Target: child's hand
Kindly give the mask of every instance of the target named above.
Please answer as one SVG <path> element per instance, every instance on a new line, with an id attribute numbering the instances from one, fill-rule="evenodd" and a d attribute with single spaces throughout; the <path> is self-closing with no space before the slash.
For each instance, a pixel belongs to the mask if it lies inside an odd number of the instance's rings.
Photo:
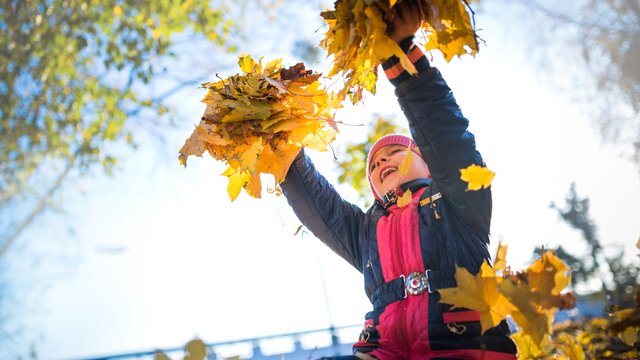
<path id="1" fill-rule="evenodd" d="M 417 1 L 408 1 L 406 0 L 401 2 L 394 7 L 394 12 L 389 20 L 391 24 L 389 31 L 389 37 L 397 43 L 398 43 L 410 36 L 414 35 L 421 26 L 425 16 L 419 0 Z"/>

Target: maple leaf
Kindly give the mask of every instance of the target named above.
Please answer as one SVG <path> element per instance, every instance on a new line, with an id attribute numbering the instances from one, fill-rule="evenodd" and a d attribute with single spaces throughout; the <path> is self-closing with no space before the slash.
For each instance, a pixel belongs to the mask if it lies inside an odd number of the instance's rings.
<path id="1" fill-rule="evenodd" d="M 208 91 L 203 101 L 207 106 L 199 124 L 180 150 L 179 161 L 185 167 L 189 155 L 201 156 L 206 151 L 215 159 L 226 162 L 229 166 L 223 174 L 229 178 L 227 191 L 232 201 L 236 199 L 243 188 L 251 196 L 257 198 L 261 196 L 262 185 L 260 174 L 270 174 L 275 177 L 276 187 L 283 181 L 289 167 L 303 146 L 324 152 L 337 135 L 332 112 L 341 106 L 337 96 L 326 92 L 317 81 L 321 75 L 305 68 L 304 63 L 299 63 L 290 68 L 283 68 L 281 59 L 272 60 L 263 66 L 262 59 L 256 61 L 248 55 L 239 57 L 238 64 L 244 75 L 237 74 L 217 82 L 202 84 Z"/>
<path id="2" fill-rule="evenodd" d="M 566 309 L 575 306 L 575 298 L 572 293 L 564 294 L 559 294 L 570 282 L 569 268 L 549 250 L 538 259 L 523 272 L 514 274 L 508 274 L 499 285 L 500 291 L 515 307 L 511 314 L 515 322 L 521 327 L 523 332 L 539 343 L 543 341 L 546 336 L 551 333 L 551 326 L 556 309 Z"/>
<path id="3" fill-rule="evenodd" d="M 412 194 L 411 190 L 407 189 L 402 196 L 398 198 L 397 202 L 397 206 L 400 207 L 404 207 L 411 203 L 412 201 Z"/>
<path id="4" fill-rule="evenodd" d="M 502 242 L 499 242 L 497 252 L 496 250 L 496 255 L 494 259 L 494 269 L 497 271 L 505 271 L 506 269 L 506 257 L 508 246 L 509 245 L 504 244 L 503 246 Z"/>
<path id="5" fill-rule="evenodd" d="M 521 332 L 518 332 L 512 335 L 512 337 L 517 346 L 518 360 L 535 360 L 541 358 L 545 354 L 542 349 L 538 342 L 534 341 L 531 337 Z"/>
<path id="6" fill-rule="evenodd" d="M 501 292 L 515 308 L 510 313 L 514 320 L 521 328 L 523 333 L 530 337 L 537 343 L 541 343 L 547 335 L 551 333 L 551 326 L 556 309 L 545 309 L 541 307 L 535 299 L 537 296 L 531 289 L 523 276 L 511 276 L 504 279 L 499 286 Z"/>
<path id="7" fill-rule="evenodd" d="M 498 290 L 498 279 L 493 268 L 484 260 L 479 272 L 475 277 L 464 268 L 456 267 L 455 277 L 458 287 L 438 290 L 441 296 L 440 302 L 452 305 L 455 307 L 461 307 L 476 310 L 480 312 L 480 320 L 483 333 L 499 324 L 513 309 L 513 305 Z"/>
<path id="8" fill-rule="evenodd" d="M 460 170 L 461 174 L 460 178 L 464 181 L 468 183 L 467 190 L 472 190 L 474 191 L 489 187 L 495 175 L 495 173 L 485 167 L 473 164 L 468 167 Z"/>
<path id="9" fill-rule="evenodd" d="M 559 258 L 554 255 L 552 251 L 547 251 L 531 265 L 527 268 L 527 274 L 532 290 L 545 294 L 558 295 L 565 287 L 569 285 L 571 281 L 570 268 Z"/>
<path id="10" fill-rule="evenodd" d="M 242 188 L 245 187 L 251 176 L 248 172 L 244 171 L 238 170 L 232 167 L 228 167 L 222 175 L 228 177 L 229 181 L 227 191 L 230 197 L 231 201 L 235 200 L 239 194 Z"/>
<path id="11" fill-rule="evenodd" d="M 414 158 L 414 154 L 412 150 L 411 151 L 411 146 L 407 146 L 407 148 L 404 156 L 401 162 L 398 167 L 398 174 L 401 178 L 408 173 L 413 162 Z"/>

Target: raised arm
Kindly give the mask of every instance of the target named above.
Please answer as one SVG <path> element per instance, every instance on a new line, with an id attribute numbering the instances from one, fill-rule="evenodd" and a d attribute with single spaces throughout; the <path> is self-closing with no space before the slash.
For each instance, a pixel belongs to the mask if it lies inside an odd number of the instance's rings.
<path id="1" fill-rule="evenodd" d="M 437 69 L 430 66 L 427 59 L 419 48 L 412 41 L 413 36 L 424 16 L 420 8 L 413 3 L 400 3 L 401 14 L 393 19 L 394 29 L 391 37 L 398 42 L 418 70 L 418 75 L 412 75 L 402 70 L 396 58 L 389 59 L 383 65 L 386 75 L 396 87 L 396 94 L 401 107 L 408 121 L 412 136 L 428 165 L 435 184 L 457 209 L 459 214 L 473 227 L 489 231 L 492 204 L 490 189 L 475 191 L 466 191 L 468 185 L 460 179 L 460 170 L 473 164 L 484 165 L 481 155 L 476 149 L 474 135 L 467 130 L 469 122 L 463 115 L 450 89 Z"/>
<path id="2" fill-rule="evenodd" d="M 310 159 L 305 154 L 302 149 L 291 166 L 282 185 L 283 192 L 298 218 L 313 234 L 362 273 L 362 268 L 360 248 L 358 243 L 359 233 L 363 229 L 364 213 L 360 208 L 342 199 L 333 187 L 322 175 L 318 173 Z"/>

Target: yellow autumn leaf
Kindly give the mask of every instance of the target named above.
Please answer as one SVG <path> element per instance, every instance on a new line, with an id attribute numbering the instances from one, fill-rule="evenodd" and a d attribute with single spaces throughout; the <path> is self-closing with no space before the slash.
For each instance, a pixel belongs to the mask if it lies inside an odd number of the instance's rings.
<path id="1" fill-rule="evenodd" d="M 523 333 L 530 337 L 535 343 L 541 343 L 551 332 L 551 327 L 556 309 L 543 309 L 535 300 L 536 295 L 530 288 L 525 280 L 515 276 L 505 278 L 499 285 L 500 291 L 508 300 L 515 307 L 510 314 L 514 320 L 522 330 Z"/>
<path id="2" fill-rule="evenodd" d="M 425 47 L 428 50 L 439 50 L 444 56 L 446 61 L 449 61 L 456 56 L 460 57 L 466 54 L 474 55 L 479 51 L 475 31 L 472 26 L 470 16 L 467 10 L 467 4 L 463 1 L 433 0 L 427 2 L 429 7 L 428 18 L 424 25 L 424 29 L 427 33 L 428 41 Z"/>
<path id="3" fill-rule="evenodd" d="M 199 124 L 180 150 L 179 161 L 185 167 L 189 155 L 201 156 L 206 151 L 215 159 L 225 162 L 229 167 L 223 175 L 229 178 L 228 192 L 231 199 L 235 200 L 243 188 L 252 197 L 260 198 L 262 186 L 260 174 L 271 174 L 275 177 L 276 187 L 282 182 L 293 160 L 303 146 L 324 152 L 335 138 L 337 131 L 332 113 L 341 106 L 337 96 L 326 92 L 318 80 L 320 76 L 299 63 L 289 68 L 283 68 L 281 59 L 273 60 L 263 67 L 261 59 L 256 61 L 248 55 L 239 57 L 238 64 L 243 74 L 237 74 L 220 81 L 202 84 L 208 91 L 203 101 L 207 106 Z"/>
<path id="4" fill-rule="evenodd" d="M 554 255 L 552 251 L 547 251 L 531 265 L 527 269 L 527 274 L 532 290 L 542 293 L 548 293 L 552 295 L 559 295 L 562 290 L 571 283 L 571 279 L 570 268 L 559 258 Z"/>
<path id="5" fill-rule="evenodd" d="M 512 337 L 517 346 L 518 360 L 536 360 L 545 355 L 540 345 L 529 336 L 520 332 L 518 332 L 512 335 Z"/>
<path id="6" fill-rule="evenodd" d="M 231 201 L 235 200 L 239 194 L 242 188 L 245 187 L 251 176 L 248 171 L 244 171 L 238 170 L 230 167 L 221 175 L 227 176 L 229 180 L 227 191 L 230 197 Z"/>
<path id="7" fill-rule="evenodd" d="M 523 272 L 507 275 L 499 285 L 500 291 L 516 308 L 510 313 L 515 322 L 519 325 L 523 332 L 537 342 L 542 342 L 551 332 L 551 327 L 555 313 L 559 309 L 565 309 L 572 308 L 575 304 L 575 298 L 572 293 L 559 294 L 570 282 L 570 277 L 567 266 L 551 252 L 546 252 Z"/>
<path id="8" fill-rule="evenodd" d="M 408 174 L 410 168 L 413 162 L 414 158 L 414 154 L 412 150 L 411 151 L 411 146 L 407 146 L 404 157 L 403 158 L 398 167 L 398 174 L 401 178 L 407 174 Z"/>
<path id="9" fill-rule="evenodd" d="M 562 333 L 557 336 L 556 343 L 559 351 L 565 355 L 571 360 L 585 360 L 585 355 L 584 350 L 580 344 L 572 335 L 566 333 Z"/>
<path id="10" fill-rule="evenodd" d="M 467 190 L 477 191 L 483 188 L 487 188 L 490 186 L 493 179 L 495 175 L 495 173 L 485 167 L 473 164 L 468 167 L 460 170 L 461 174 L 460 179 L 468 183 Z"/>
<path id="11" fill-rule="evenodd" d="M 411 190 L 407 189 L 402 196 L 398 198 L 397 202 L 397 206 L 400 207 L 404 207 L 411 203 L 412 201 L 412 194 Z"/>
<path id="12" fill-rule="evenodd" d="M 241 168 L 251 173 L 256 173 L 256 164 L 259 156 L 263 149 L 262 143 L 262 139 L 259 138 L 250 145 L 248 149 L 244 151 L 241 155 Z"/>
<path id="13" fill-rule="evenodd" d="M 260 62 L 261 61 L 257 62 L 249 55 L 244 55 L 239 57 L 238 64 L 240 68 L 240 70 L 247 74 L 261 72 L 261 69 Z"/>
<path id="14" fill-rule="evenodd" d="M 194 131 L 186 141 L 183 147 L 184 148 L 188 149 L 188 154 L 181 152 L 179 156 L 179 160 L 181 165 L 187 167 L 187 156 L 192 155 L 200 157 L 202 156 L 206 149 L 202 138 L 202 134 L 198 131 Z"/>
<path id="15" fill-rule="evenodd" d="M 507 253 L 508 245 L 504 244 L 503 246 L 502 242 L 499 242 L 497 252 L 496 250 L 496 255 L 494 259 L 494 269 L 497 271 L 505 271 L 506 267 L 506 257 Z"/>
<path id="16" fill-rule="evenodd" d="M 438 290 L 441 296 L 440 302 L 459 307 L 480 311 L 480 320 L 483 333 L 499 324 L 512 310 L 513 306 L 498 290 L 498 281 L 494 269 L 485 261 L 484 261 L 478 274 L 474 276 L 469 271 L 464 268 L 457 267 L 455 276 L 458 287 Z"/>

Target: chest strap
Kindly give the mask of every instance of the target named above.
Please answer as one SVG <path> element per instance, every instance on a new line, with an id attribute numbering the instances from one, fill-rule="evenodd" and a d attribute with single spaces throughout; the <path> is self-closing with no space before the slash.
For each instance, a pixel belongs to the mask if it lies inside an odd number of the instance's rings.
<path id="1" fill-rule="evenodd" d="M 424 272 L 414 272 L 407 275 L 403 275 L 383 284 L 373 291 L 371 298 L 374 310 L 379 309 L 383 309 L 388 305 L 394 302 L 403 300 L 409 296 L 415 296 L 426 292 L 432 293 L 440 289 L 453 287 L 457 286 L 455 279 L 455 268 L 447 269 L 433 270 L 429 269 Z"/>
<path id="2" fill-rule="evenodd" d="M 424 206 L 436 201 L 442 198 L 442 196 L 441 192 L 438 192 L 434 194 L 424 198 L 425 199 L 420 200 L 419 204 L 422 206 Z"/>

